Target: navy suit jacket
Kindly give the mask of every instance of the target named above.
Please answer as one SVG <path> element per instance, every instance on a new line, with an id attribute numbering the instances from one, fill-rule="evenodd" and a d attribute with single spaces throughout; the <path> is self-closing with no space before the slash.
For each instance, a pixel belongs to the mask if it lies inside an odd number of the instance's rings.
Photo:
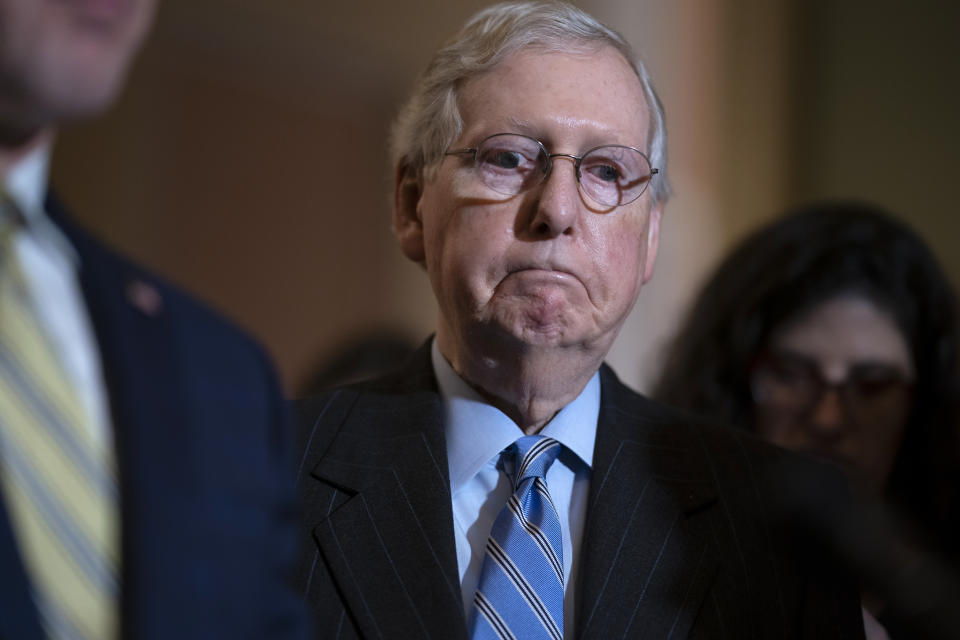
<path id="1" fill-rule="evenodd" d="M 47 206 L 80 255 L 80 282 L 96 334 L 109 397 L 120 476 L 123 553 L 121 615 L 123 639 L 300 638 L 306 633 L 306 612 L 288 582 L 296 549 L 297 510 L 290 443 L 284 406 L 272 369 L 261 350 L 232 326 L 165 283 L 112 252 L 65 219 L 55 201 Z M 0 640 L 41 640 L 41 629 L 6 513 L 0 499 Z M 136 292 L 155 291 L 159 307 L 132 303 Z"/>
<path id="2" fill-rule="evenodd" d="M 605 365 L 601 370 L 601 404 L 581 558 L 576 638 L 817 639 L 863 638 L 858 594 L 854 586 L 781 522 L 769 473 L 782 459 L 795 457 L 736 430 L 709 426 L 688 415 L 649 400 L 626 388 Z M 298 408 L 305 447 L 297 479 L 306 500 L 298 581 L 315 616 L 320 638 L 429 638 L 461 640 L 466 636 L 455 549 L 449 480 L 440 401 L 427 347 L 422 348 L 403 372 L 371 383 L 336 390 L 302 402 Z"/>

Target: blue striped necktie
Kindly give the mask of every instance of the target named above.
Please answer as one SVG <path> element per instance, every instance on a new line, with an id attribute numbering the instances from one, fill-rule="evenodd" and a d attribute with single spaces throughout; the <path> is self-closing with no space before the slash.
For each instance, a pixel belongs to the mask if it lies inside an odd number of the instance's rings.
<path id="1" fill-rule="evenodd" d="M 564 584 L 561 528 L 557 513 L 547 490 L 544 476 L 560 452 L 561 444 L 551 438 L 540 436 L 526 436 L 520 438 L 503 453 L 505 466 L 509 474 L 512 464 L 514 493 L 498 516 L 491 531 L 468 627 L 468 634 L 471 639 L 562 640 Z"/>

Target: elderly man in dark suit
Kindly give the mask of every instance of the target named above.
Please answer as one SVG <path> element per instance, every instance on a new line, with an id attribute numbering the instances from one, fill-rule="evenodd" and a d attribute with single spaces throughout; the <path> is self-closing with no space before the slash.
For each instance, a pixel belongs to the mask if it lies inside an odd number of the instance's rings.
<path id="1" fill-rule="evenodd" d="M 0 637 L 4 640 L 146 638 L 303 638 L 308 614 L 287 582 L 296 546 L 295 494 L 283 404 L 272 370 L 260 349 L 231 326 L 173 288 L 99 244 L 69 220 L 60 205 L 47 196 L 47 166 L 56 125 L 98 112 L 110 103 L 154 12 L 153 0 L 0 0 L 0 488 Z"/>
<path id="2" fill-rule="evenodd" d="M 298 478 L 307 502 L 300 581 L 324 638 L 854 638 L 863 635 L 856 593 L 776 523 L 774 497 L 763 476 L 784 454 L 732 430 L 714 428 L 646 399 L 623 386 L 603 360 L 654 267 L 663 207 L 668 197 L 663 112 L 646 71 L 622 37 L 569 4 L 496 5 L 475 16 L 431 61 L 395 125 L 394 227 L 402 252 L 425 269 L 439 307 L 436 335 L 400 374 L 309 399 L 300 405 L 305 447 Z"/>

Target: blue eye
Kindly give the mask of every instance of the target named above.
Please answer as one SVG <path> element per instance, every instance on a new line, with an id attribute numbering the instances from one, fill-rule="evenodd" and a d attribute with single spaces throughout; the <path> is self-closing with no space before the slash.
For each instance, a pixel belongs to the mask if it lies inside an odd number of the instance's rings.
<path id="1" fill-rule="evenodd" d="M 508 169 L 514 169 L 520 166 L 522 160 L 522 156 L 519 152 L 504 150 L 490 152 L 484 156 L 483 161 L 486 164 L 491 164 L 499 168 Z"/>
<path id="2" fill-rule="evenodd" d="M 590 166 L 588 170 L 594 177 L 605 182 L 616 182 L 620 179 L 622 174 L 616 167 L 609 165 Z"/>

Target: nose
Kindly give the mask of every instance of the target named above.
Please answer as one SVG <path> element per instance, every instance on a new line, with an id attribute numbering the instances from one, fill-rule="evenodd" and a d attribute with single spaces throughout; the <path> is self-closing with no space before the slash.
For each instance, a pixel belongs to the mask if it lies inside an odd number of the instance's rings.
<path id="1" fill-rule="evenodd" d="M 536 238 L 549 238 L 573 234 L 577 219 L 581 211 L 581 202 L 576 171 L 576 158 L 561 154 L 554 154 L 550 165 L 539 191 L 529 229 Z"/>
<path id="2" fill-rule="evenodd" d="M 825 390 L 810 411 L 808 421 L 808 430 L 810 434 L 822 440 L 830 440 L 838 438 L 844 434 L 848 419 L 845 408 L 838 389 L 830 388 Z"/>

